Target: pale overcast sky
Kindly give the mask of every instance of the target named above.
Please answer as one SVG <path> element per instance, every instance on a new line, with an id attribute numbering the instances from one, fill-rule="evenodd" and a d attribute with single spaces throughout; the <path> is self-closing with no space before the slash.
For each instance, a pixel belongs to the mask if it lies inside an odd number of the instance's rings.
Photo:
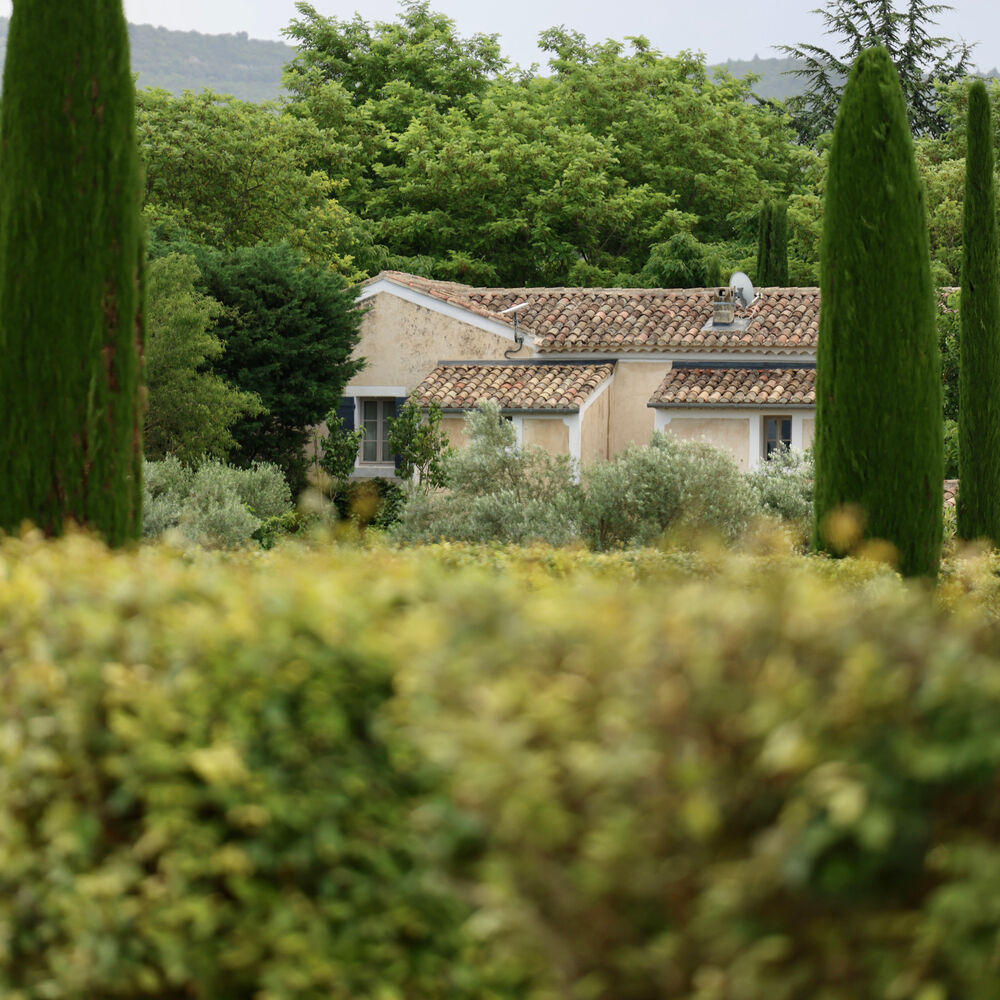
<path id="1" fill-rule="evenodd" d="M 664 53 L 675 54 L 683 49 L 702 50 L 711 62 L 778 55 L 773 45 L 822 40 L 820 19 L 811 10 L 822 5 L 821 0 L 712 0 L 700 3 L 695 0 L 607 0 L 582 4 L 564 0 L 431 0 L 431 9 L 451 16 L 464 36 L 478 32 L 499 33 L 504 54 L 522 66 L 545 61 L 536 44 L 539 31 L 560 23 L 584 33 L 591 42 L 642 34 Z M 296 14 L 294 0 L 124 0 L 129 21 L 208 33 L 246 32 L 253 38 L 282 40 L 281 31 Z M 975 62 L 984 71 L 1000 65 L 1000 3 L 996 0 L 953 0 L 953 10 L 940 14 L 938 33 L 976 43 Z M 313 6 L 323 15 L 350 18 L 358 11 L 367 20 L 393 20 L 399 8 L 395 0 L 314 0 Z M 10 11 L 10 0 L 0 0 L 0 10 Z"/>

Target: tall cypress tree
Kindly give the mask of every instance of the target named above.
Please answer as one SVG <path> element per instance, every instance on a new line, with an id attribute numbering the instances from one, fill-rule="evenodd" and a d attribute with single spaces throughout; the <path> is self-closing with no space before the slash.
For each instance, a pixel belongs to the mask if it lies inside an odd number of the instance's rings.
<path id="1" fill-rule="evenodd" d="M 963 208 L 963 244 L 958 431 L 960 488 L 957 503 L 957 532 L 962 539 L 985 538 L 1000 547 L 1000 400 L 996 397 L 1000 387 L 1000 278 L 994 182 L 993 132 L 989 97 L 983 81 L 974 82 L 969 92 L 965 194 Z"/>
<path id="2" fill-rule="evenodd" d="M 138 535 L 141 527 L 141 377 L 143 342 L 143 254 L 140 175 L 135 134 L 135 97 L 121 0 L 77 0 L 69 5 L 45 0 L 16 0 L 10 24 L 0 118 L 0 478 L 0 528 L 13 531 L 26 519 L 57 535 L 68 520 L 91 525 L 115 545 Z"/>
<path id="3" fill-rule="evenodd" d="M 788 268 L 787 251 L 788 237 L 787 204 L 783 201 L 771 205 L 769 225 L 770 231 L 769 242 L 769 256 L 766 286 L 788 287 Z"/>
<path id="4" fill-rule="evenodd" d="M 758 223 L 758 242 L 755 278 L 758 286 L 764 287 L 768 284 L 766 278 L 770 265 L 770 246 L 772 207 L 770 201 L 765 201 L 761 206 Z"/>
<path id="5" fill-rule="evenodd" d="M 821 252 L 821 306 L 816 387 L 817 411 L 814 541 L 823 548 L 827 515 L 842 505 L 856 505 L 862 511 L 866 536 L 889 540 L 898 550 L 901 571 L 906 575 L 933 575 L 937 572 L 942 530 L 943 447 L 941 389 L 924 195 L 917 173 L 902 91 L 887 50 L 879 47 L 863 51 L 851 70 L 838 113 L 829 161 Z"/>

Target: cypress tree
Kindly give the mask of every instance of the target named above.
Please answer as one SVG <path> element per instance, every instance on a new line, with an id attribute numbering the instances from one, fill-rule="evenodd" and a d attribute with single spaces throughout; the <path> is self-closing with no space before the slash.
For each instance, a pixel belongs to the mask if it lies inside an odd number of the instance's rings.
<path id="1" fill-rule="evenodd" d="M 1000 404 L 996 398 L 1000 385 L 1000 286 L 994 181 L 993 132 L 989 97 L 983 81 L 974 82 L 969 93 L 965 192 L 963 208 L 963 247 L 958 425 L 960 490 L 957 500 L 957 532 L 962 539 L 986 538 L 1000 547 Z"/>
<path id="2" fill-rule="evenodd" d="M 766 277 L 770 266 L 770 244 L 772 207 L 770 201 L 765 201 L 760 208 L 758 227 L 758 245 L 755 277 L 758 286 L 763 287 L 767 285 Z"/>
<path id="3" fill-rule="evenodd" d="M 135 97 L 121 0 L 79 0 L 71 5 L 44 0 L 17 0 L 10 23 L 0 116 L 0 483 L 0 529 L 13 530 L 28 519 L 50 534 L 58 534 L 69 520 L 93 526 L 115 545 L 138 535 L 141 527 L 141 377 L 143 342 L 143 255 L 140 172 L 135 134 Z"/>
<path id="4" fill-rule="evenodd" d="M 936 308 L 930 269 L 924 193 L 917 174 L 906 108 L 896 71 L 884 47 L 864 50 L 851 69 L 838 114 L 829 161 L 821 252 L 821 305 L 816 382 L 817 411 L 814 542 L 824 547 L 826 517 L 842 505 L 855 505 L 862 511 L 865 535 L 890 541 L 897 550 L 903 575 L 933 575 L 937 572 L 942 532 L 943 433 L 939 354 L 935 326 Z"/>
<path id="5" fill-rule="evenodd" d="M 770 231 L 768 243 L 769 251 L 766 286 L 788 287 L 788 270 L 787 249 L 788 237 L 787 204 L 782 201 L 771 205 L 769 225 Z"/>

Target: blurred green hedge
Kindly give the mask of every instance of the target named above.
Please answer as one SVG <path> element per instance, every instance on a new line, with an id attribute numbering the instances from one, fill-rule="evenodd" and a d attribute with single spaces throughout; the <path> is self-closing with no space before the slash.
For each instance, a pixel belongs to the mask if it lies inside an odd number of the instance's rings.
<path id="1" fill-rule="evenodd" d="M 0 542 L 0 996 L 7 998 L 136 998 L 217 1000 L 511 998 L 534 1000 L 993 1000 L 1000 977 L 1000 606 L 995 565 L 985 558 L 951 561 L 937 590 L 905 583 L 875 563 L 705 552 L 681 558 L 616 556 L 442 546 L 416 551 L 290 546 L 267 553 L 174 553 L 157 546 L 116 554 L 79 535 L 52 543 L 33 536 Z"/>
<path id="2" fill-rule="evenodd" d="M 493 929 L 493 951 L 541 970 L 540 996 L 588 1000 L 994 1000 L 1000 993 L 1000 647 L 996 567 L 986 560 L 952 561 L 938 590 L 912 586 L 863 562 L 776 558 L 723 559 L 713 572 L 631 586 L 586 575 L 526 591 L 514 574 L 490 587 L 450 586 L 419 613 L 421 630 L 431 637 L 402 666 L 397 716 L 421 751 L 447 776 L 448 802 L 482 840 L 481 858 L 451 858 L 453 876 L 476 888 L 482 924 Z M 442 808 L 442 834 L 456 818 Z"/>
<path id="3" fill-rule="evenodd" d="M 385 631 L 411 588 L 405 572 L 375 571 L 366 553 L 340 567 L 328 558 L 187 557 L 151 546 L 132 554 L 112 554 L 83 536 L 52 543 L 32 537 L 0 546 L 0 995 L 7 1000 L 54 998 L 203 998 L 212 1000 L 387 999 L 492 996 L 484 963 L 467 961 L 461 928 L 468 909 L 421 864 L 408 815 L 422 792 L 417 777 L 393 764 L 393 737 L 378 724 L 378 712 L 392 692 L 393 663 L 384 646 Z"/>

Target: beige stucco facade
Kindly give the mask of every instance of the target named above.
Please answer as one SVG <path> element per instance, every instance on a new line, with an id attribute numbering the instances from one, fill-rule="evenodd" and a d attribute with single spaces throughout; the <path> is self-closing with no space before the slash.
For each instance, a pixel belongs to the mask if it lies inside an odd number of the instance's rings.
<path id="1" fill-rule="evenodd" d="M 464 417 L 460 416 L 443 416 L 441 422 L 441 429 L 447 436 L 449 446 L 456 449 L 462 447 L 467 443 L 464 431 Z"/>
<path id="2" fill-rule="evenodd" d="M 741 472 L 746 472 L 749 466 L 750 418 L 746 416 L 711 417 L 698 415 L 699 416 L 673 416 L 665 427 L 666 431 L 683 440 L 704 440 L 731 455 L 737 463 Z"/>
<path id="3" fill-rule="evenodd" d="M 606 457 L 612 457 L 624 450 L 631 444 L 642 445 L 648 444 L 654 429 L 654 413 L 646 404 L 672 367 L 669 360 L 632 360 L 622 356 L 617 362 L 614 378 L 609 391 L 609 430 Z"/>
<path id="4" fill-rule="evenodd" d="M 570 452 L 570 433 L 567 420 L 561 417 L 545 417 L 525 415 L 522 419 L 521 442 L 524 447 L 536 446 L 553 455 L 566 454 Z"/>
<path id="5" fill-rule="evenodd" d="M 426 377 L 428 371 L 442 360 L 493 360 L 503 358 L 505 352 L 516 347 L 511 337 L 478 328 L 470 323 L 383 291 L 366 301 L 367 311 L 362 321 L 360 341 L 354 356 L 366 358 L 365 366 L 349 384 L 348 388 L 360 389 L 366 386 L 402 388 L 408 394 Z M 514 356 L 520 358 L 532 357 L 533 349 L 527 345 Z"/>
<path id="6" fill-rule="evenodd" d="M 575 414 L 567 414 L 565 418 L 561 416 L 550 416 L 521 414 L 513 416 L 512 421 L 519 440 L 522 446 L 536 446 L 553 455 L 569 453 L 571 446 L 569 424 L 577 419 Z M 442 418 L 441 426 L 448 439 L 449 445 L 454 448 L 459 448 L 468 443 L 464 431 L 464 416 L 448 415 Z"/>
<path id="7" fill-rule="evenodd" d="M 596 394 L 581 415 L 581 450 L 580 459 L 582 466 L 597 461 L 606 460 L 609 456 L 611 404 L 613 381 L 611 385 Z"/>

